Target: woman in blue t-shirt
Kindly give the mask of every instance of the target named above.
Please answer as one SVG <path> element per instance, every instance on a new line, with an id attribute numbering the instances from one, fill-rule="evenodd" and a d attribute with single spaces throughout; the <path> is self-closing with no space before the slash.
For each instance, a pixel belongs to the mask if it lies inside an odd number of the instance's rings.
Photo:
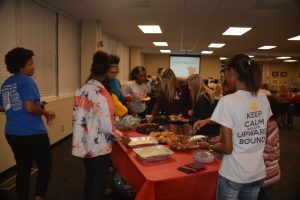
<path id="1" fill-rule="evenodd" d="M 13 151 L 16 162 L 17 169 L 16 188 L 18 199 L 28 199 L 28 193 L 30 177 L 30 173 L 33 160 L 35 160 L 38 168 L 38 174 L 35 191 L 35 200 L 42 200 L 46 192 L 47 187 L 50 174 L 51 162 L 49 139 L 41 117 L 43 115 L 51 119 L 55 117 L 54 112 L 41 109 L 40 100 L 40 95 L 37 86 L 31 77 L 34 73 L 33 52 L 30 50 L 22 48 L 14 48 L 5 55 L 5 62 L 7 70 L 13 75 L 6 79 L 1 87 L 0 98 L 0 111 L 5 112 L 6 116 L 5 135 L 7 140 Z"/>

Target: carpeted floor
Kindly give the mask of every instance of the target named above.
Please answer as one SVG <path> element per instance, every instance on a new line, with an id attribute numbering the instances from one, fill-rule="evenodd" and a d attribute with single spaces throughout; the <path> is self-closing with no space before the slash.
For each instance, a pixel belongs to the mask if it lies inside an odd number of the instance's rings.
<path id="1" fill-rule="evenodd" d="M 83 172 L 83 164 L 81 159 L 73 157 L 70 153 L 71 149 L 71 137 L 68 137 L 54 147 L 52 151 L 53 157 L 53 165 L 50 183 L 46 199 L 49 200 L 83 200 L 82 194 L 83 182 L 84 175 Z M 273 187 L 273 200 L 296 200 L 300 199 L 300 118 L 295 119 L 295 124 L 293 128 L 281 128 L 280 131 L 281 155 L 280 166 L 281 166 L 282 176 L 281 181 Z M 8 191 L 0 190 L 0 200 L 16 200 L 15 190 L 14 188 Z M 105 200 L 113 200 L 126 199 L 119 196 L 115 189 L 113 193 L 106 197 Z M 35 182 L 36 175 L 32 175 L 32 182 Z M 33 184 L 31 184 L 31 195 L 33 192 Z"/>

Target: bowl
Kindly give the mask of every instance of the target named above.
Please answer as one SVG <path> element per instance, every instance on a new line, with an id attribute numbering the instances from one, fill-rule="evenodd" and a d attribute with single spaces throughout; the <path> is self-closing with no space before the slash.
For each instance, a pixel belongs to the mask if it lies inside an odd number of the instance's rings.
<path id="1" fill-rule="evenodd" d="M 210 163 L 214 161 L 214 156 L 210 151 L 206 150 L 200 150 L 196 151 L 193 155 L 193 159 L 198 162 L 203 163 Z"/>

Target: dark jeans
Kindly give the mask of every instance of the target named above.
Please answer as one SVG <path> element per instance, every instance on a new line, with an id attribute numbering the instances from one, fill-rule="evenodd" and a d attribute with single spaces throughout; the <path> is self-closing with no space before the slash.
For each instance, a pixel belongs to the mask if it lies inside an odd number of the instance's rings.
<path id="1" fill-rule="evenodd" d="M 47 134 L 34 134 L 36 135 L 22 136 L 10 135 L 6 135 L 6 139 L 11 147 L 16 161 L 17 173 L 16 182 L 16 186 L 17 196 L 18 200 L 27 200 L 30 180 L 30 174 L 33 160 L 34 162 L 35 160 L 38 168 L 38 175 L 35 190 L 35 196 L 39 196 L 43 197 L 45 195 L 49 180 L 51 168 L 51 155 L 50 150 L 49 139 Z"/>
<path id="2" fill-rule="evenodd" d="M 84 196 L 85 200 L 100 200 L 104 198 L 104 194 L 107 183 L 108 176 L 108 172 L 110 165 L 110 154 L 106 154 L 108 155 L 103 155 L 95 157 L 89 158 L 84 158 L 85 174 Z"/>

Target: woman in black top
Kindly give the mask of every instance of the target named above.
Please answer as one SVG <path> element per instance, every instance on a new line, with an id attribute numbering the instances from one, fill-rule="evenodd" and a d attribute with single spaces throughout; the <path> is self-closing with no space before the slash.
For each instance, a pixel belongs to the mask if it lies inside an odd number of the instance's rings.
<path id="1" fill-rule="evenodd" d="M 213 112 L 215 107 L 215 103 L 213 93 L 213 91 L 206 86 L 205 85 L 202 78 L 198 74 L 194 74 L 190 76 L 189 76 L 187 80 L 190 90 L 192 100 L 193 104 L 193 110 L 188 111 L 190 116 L 191 116 L 190 121 L 191 125 L 198 120 L 210 118 Z M 220 130 L 220 126 L 218 125 L 207 125 L 198 130 L 197 133 L 198 134 L 209 136 L 214 136 L 218 135 Z"/>

